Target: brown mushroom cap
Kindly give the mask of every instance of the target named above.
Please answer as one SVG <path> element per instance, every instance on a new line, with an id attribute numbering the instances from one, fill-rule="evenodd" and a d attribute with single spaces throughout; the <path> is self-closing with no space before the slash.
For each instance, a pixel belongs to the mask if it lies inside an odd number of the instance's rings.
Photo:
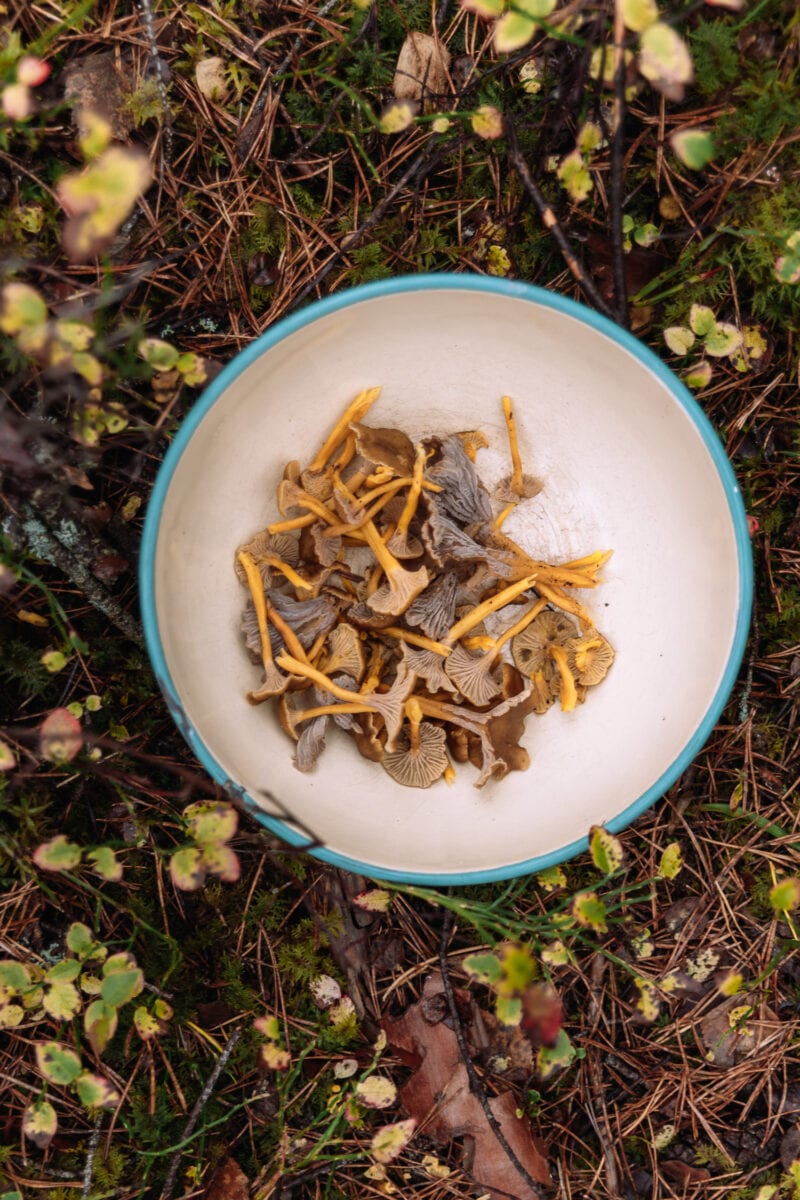
<path id="1" fill-rule="evenodd" d="M 427 471 L 428 478 L 442 487 L 441 502 L 447 514 L 462 525 L 468 525 L 491 521 L 492 515 L 489 497 L 479 479 L 474 465 L 466 451 L 462 440 L 456 433 L 439 442 L 440 457 Z"/>
<path id="2" fill-rule="evenodd" d="M 373 464 L 387 466 L 395 475 L 409 475 L 413 469 L 415 458 L 415 450 L 412 441 L 403 431 L 393 428 L 379 428 L 371 427 L 352 421 L 350 427 L 356 435 L 356 448 L 364 459 Z"/>
<path id="3" fill-rule="evenodd" d="M 442 776 L 449 763 L 446 747 L 446 734 L 444 729 L 427 721 L 422 721 L 418 728 L 418 745 L 413 749 L 404 733 L 397 741 L 397 748 L 386 752 L 383 758 L 383 767 L 400 784 L 411 787 L 426 788 Z"/>
<path id="4" fill-rule="evenodd" d="M 444 670 L 467 701 L 478 706 L 485 706 L 501 692 L 500 684 L 491 673 L 495 663 L 495 655 L 493 650 L 481 655 L 475 656 L 458 643 L 444 662 Z"/>
<path id="5" fill-rule="evenodd" d="M 325 748 L 325 736 L 328 720 L 328 716 L 322 715 L 311 719 L 304 723 L 295 749 L 294 762 L 296 769 L 304 773 L 310 773 L 316 766 L 318 760 Z"/>
<path id="6" fill-rule="evenodd" d="M 406 611 L 405 618 L 408 624 L 422 629 L 428 637 L 437 640 L 445 634 L 454 622 L 458 582 L 457 576 L 450 571 L 435 578 L 423 592 L 412 603 Z"/>
<path id="7" fill-rule="evenodd" d="M 327 644 L 328 650 L 319 668 L 325 673 L 332 676 L 339 671 L 353 678 L 355 688 L 360 681 L 365 667 L 363 643 L 357 629 L 345 622 L 341 622 L 328 633 Z"/>
<path id="8" fill-rule="evenodd" d="M 545 610 L 537 617 L 519 634 L 512 639 L 511 646 L 514 662 L 523 674 L 529 677 L 537 670 L 541 669 L 547 660 L 552 645 L 564 645 L 568 640 L 577 636 L 578 630 L 573 620 L 562 612 Z"/>
<path id="9" fill-rule="evenodd" d="M 578 683 L 585 686 L 594 686 L 604 679 L 615 658 L 614 651 L 609 642 L 593 629 L 582 637 L 569 639 L 565 645 L 570 668 Z"/>

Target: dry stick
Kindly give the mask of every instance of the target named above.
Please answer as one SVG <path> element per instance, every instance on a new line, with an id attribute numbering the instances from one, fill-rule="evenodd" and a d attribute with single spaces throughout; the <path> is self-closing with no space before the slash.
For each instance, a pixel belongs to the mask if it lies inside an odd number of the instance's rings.
<path id="1" fill-rule="evenodd" d="M 141 14 L 151 60 L 156 79 L 162 110 L 164 138 L 164 147 L 160 163 L 159 176 L 162 184 L 165 163 L 171 163 L 173 155 L 173 139 L 172 118 L 166 86 L 165 79 L 169 77 L 169 69 L 160 56 L 156 37 L 153 13 L 150 0 L 137 0 L 137 6 Z"/>
<path id="2" fill-rule="evenodd" d="M 220 1075 L 241 1035 L 241 1029 L 235 1029 L 231 1034 L 190 1114 L 179 1141 L 184 1144 L 193 1132 L 199 1118 L 215 1087 Z M 182 1147 L 175 1151 L 170 1161 L 167 1174 L 160 1200 L 169 1200 L 174 1188 L 183 1148 Z"/>
<path id="3" fill-rule="evenodd" d="M 625 30 L 623 21 L 621 0 L 615 0 L 614 23 L 614 82 L 616 106 L 616 120 L 611 147 L 610 210 L 614 294 L 618 322 L 625 328 L 629 327 L 628 300 L 622 225 L 623 215 L 624 167 L 624 126 L 626 114 L 625 80 L 626 68 L 624 49 Z"/>
<path id="4" fill-rule="evenodd" d="M 587 274 L 573 252 L 553 210 L 536 183 L 521 151 L 514 126 L 510 119 L 506 115 L 506 129 L 509 147 L 509 157 L 527 193 L 539 212 L 543 225 L 552 235 L 570 271 L 589 301 L 604 315 L 614 320 L 614 314 L 595 284 Z"/>
<path id="5" fill-rule="evenodd" d="M 448 964 L 448 945 L 454 922 L 454 916 L 451 910 L 446 910 L 439 947 L 439 961 L 445 995 L 461 1057 L 467 1073 L 471 1092 L 475 1095 L 496 1138 L 507 1157 L 534 1195 L 544 1199 L 545 1193 L 541 1185 L 536 1182 L 521 1162 L 504 1135 L 501 1125 L 491 1108 L 487 1094 L 472 1060 L 461 1020 L 458 1011 Z"/>
<path id="6" fill-rule="evenodd" d="M 82 1185 L 81 1200 L 88 1200 L 89 1193 L 91 1189 L 94 1160 L 99 1142 L 100 1138 L 100 1132 L 103 1114 L 101 1113 L 97 1116 L 87 1149 L 87 1156 L 83 1174 Z"/>

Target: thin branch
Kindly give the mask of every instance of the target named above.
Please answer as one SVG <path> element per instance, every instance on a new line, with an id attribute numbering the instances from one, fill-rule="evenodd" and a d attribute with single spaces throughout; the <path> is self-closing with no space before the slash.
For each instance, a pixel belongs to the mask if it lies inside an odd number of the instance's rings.
<path id="1" fill-rule="evenodd" d="M 614 291 L 617 319 L 624 328 L 629 327 L 628 299 L 623 232 L 622 226 L 624 191 L 624 129 L 626 114 L 625 82 L 626 68 L 624 49 L 624 39 L 625 33 L 620 0 L 615 0 L 614 27 L 614 58 L 615 122 L 611 144 L 610 213 Z"/>
<path id="2" fill-rule="evenodd" d="M 206 1083 L 192 1109 L 180 1139 L 181 1143 L 185 1143 L 192 1133 L 217 1083 L 222 1071 L 227 1063 L 241 1035 L 241 1029 L 235 1029 L 231 1034 Z M 174 1189 L 183 1150 L 181 1146 L 172 1156 L 161 1195 L 161 1200 L 169 1200 Z"/>
<path id="3" fill-rule="evenodd" d="M 511 120 L 506 115 L 506 127 L 509 149 L 509 157 L 525 190 L 539 212 L 543 225 L 552 235 L 567 266 L 589 302 L 604 315 L 615 321 L 615 315 L 592 280 L 587 274 L 575 255 L 553 210 L 536 183 L 521 151 L 514 126 Z"/>
<path id="4" fill-rule="evenodd" d="M 82 1184 L 81 1200 L 88 1200 L 89 1193 L 91 1189 L 94 1161 L 100 1138 L 100 1132 L 102 1120 L 102 1112 L 97 1116 L 87 1149 L 87 1157 L 85 1163 Z"/>
<path id="5" fill-rule="evenodd" d="M 471 1092 L 475 1095 L 496 1138 L 507 1157 L 533 1194 L 543 1200 L 546 1194 L 543 1188 L 530 1174 L 520 1160 L 506 1138 L 502 1128 L 490 1105 L 488 1096 L 472 1060 L 462 1022 L 458 1012 L 452 981 L 449 973 L 448 946 L 454 923 L 452 912 L 446 911 L 439 946 L 439 960 L 445 996 L 460 1054 L 466 1070 Z"/>

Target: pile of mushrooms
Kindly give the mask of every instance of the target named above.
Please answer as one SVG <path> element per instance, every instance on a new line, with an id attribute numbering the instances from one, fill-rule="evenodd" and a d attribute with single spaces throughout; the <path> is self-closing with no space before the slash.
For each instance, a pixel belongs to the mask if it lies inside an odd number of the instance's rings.
<path id="1" fill-rule="evenodd" d="M 418 787 L 455 779 L 455 764 L 469 762 L 479 769 L 475 787 L 529 766 L 529 754 L 520 742 L 528 715 L 544 713 L 556 699 L 569 712 L 603 679 L 615 655 L 573 592 L 595 586 L 609 550 L 555 566 L 533 559 L 501 529 L 513 507 L 539 491 L 538 483 L 522 471 L 511 402 L 503 400 L 513 470 L 491 496 L 479 479 L 474 459 L 487 440 L 478 430 L 424 439 L 415 445 L 402 430 L 366 425 L 363 420 L 381 392 L 374 387 L 359 394 L 346 409 L 308 466 L 288 462 L 277 490 L 278 518 L 236 551 L 235 569 L 250 598 L 241 623 L 246 645 L 264 675 L 247 697 L 253 705 L 272 700 L 283 730 L 295 744 L 294 763 L 301 772 L 315 769 L 331 721 L 351 737 L 359 752 L 404 785 Z M 492 500 L 505 504 L 495 515 Z"/>

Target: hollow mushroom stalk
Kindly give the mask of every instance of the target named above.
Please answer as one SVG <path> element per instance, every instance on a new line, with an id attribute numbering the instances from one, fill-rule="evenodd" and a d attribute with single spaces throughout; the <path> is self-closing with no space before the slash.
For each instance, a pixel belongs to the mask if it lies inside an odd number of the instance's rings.
<path id="1" fill-rule="evenodd" d="M 463 643 L 457 643 L 444 665 L 444 670 L 466 699 L 479 706 L 487 703 L 501 691 L 500 683 L 491 676 L 503 647 L 511 638 L 522 632 L 542 611 L 548 602 L 540 600 L 533 604 L 520 619 L 495 638 L 479 639 L 489 644 L 484 646 L 484 652 L 474 657 Z"/>
<path id="2" fill-rule="evenodd" d="M 423 474 L 428 452 L 422 444 L 417 444 L 413 474 L 406 501 L 397 523 L 396 529 L 388 543 L 391 552 L 400 557 L 408 557 L 423 550 L 417 539 L 409 540 L 409 528 L 411 520 L 415 516 L 423 486 Z M 439 486 L 434 484 L 433 488 L 440 491 Z"/>
<path id="3" fill-rule="evenodd" d="M 538 577 L 537 573 L 522 578 L 481 603 L 469 612 L 452 626 L 443 640 L 446 645 L 452 646 L 462 637 L 482 622 L 486 617 L 502 608 L 524 592 L 534 586 Z"/>
<path id="4" fill-rule="evenodd" d="M 387 745 L 391 747 L 402 723 L 404 703 L 413 686 L 414 676 L 403 661 L 398 665 L 395 680 L 387 693 L 372 692 L 369 696 L 337 685 L 324 673 L 286 653 L 282 653 L 276 657 L 277 664 L 285 671 L 307 678 L 328 692 L 348 706 L 346 710 L 331 705 L 324 710 L 330 715 L 346 711 L 351 713 L 374 712 L 382 716 L 387 732 Z M 320 715 L 312 709 L 301 715 L 303 720 L 309 719 L 309 714 Z"/>
<path id="5" fill-rule="evenodd" d="M 351 422 L 361 421 L 380 394 L 382 388 L 376 387 L 360 392 L 342 414 L 307 469 L 312 472 L 321 471 L 342 442 L 346 441 L 351 431 L 350 426 Z"/>
<path id="6" fill-rule="evenodd" d="M 424 565 L 413 571 L 406 570 L 387 548 L 374 523 L 369 521 L 363 527 L 367 543 L 384 572 L 386 583 L 367 599 L 367 603 L 373 611 L 397 616 L 403 613 L 428 584 L 429 576 Z"/>
<path id="7" fill-rule="evenodd" d="M 560 645 L 552 645 L 549 649 L 549 653 L 556 665 L 560 678 L 560 703 L 562 711 L 566 712 L 573 711 L 576 706 L 578 698 L 574 678 L 570 669 L 566 649 Z"/>
<path id="8" fill-rule="evenodd" d="M 237 558 L 245 573 L 255 610 L 259 633 L 264 680 L 259 688 L 248 694 L 248 700 L 252 703 L 258 703 L 285 690 L 289 682 L 288 676 L 284 675 L 277 667 L 273 657 L 269 631 L 267 604 L 261 572 L 250 554 L 245 551 L 240 551 Z"/>

